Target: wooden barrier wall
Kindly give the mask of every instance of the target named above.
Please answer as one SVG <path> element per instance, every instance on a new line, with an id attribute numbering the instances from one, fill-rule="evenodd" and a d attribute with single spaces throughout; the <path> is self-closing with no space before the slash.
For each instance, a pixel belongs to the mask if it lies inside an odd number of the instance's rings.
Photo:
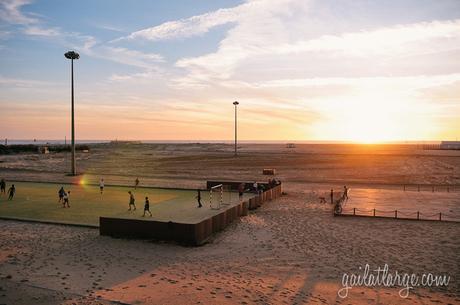
<path id="1" fill-rule="evenodd" d="M 260 193 L 249 199 L 249 210 L 253 210 L 259 207 L 265 203 L 266 202 L 279 197 L 282 195 L 282 186 L 281 184 L 272 188 Z"/>

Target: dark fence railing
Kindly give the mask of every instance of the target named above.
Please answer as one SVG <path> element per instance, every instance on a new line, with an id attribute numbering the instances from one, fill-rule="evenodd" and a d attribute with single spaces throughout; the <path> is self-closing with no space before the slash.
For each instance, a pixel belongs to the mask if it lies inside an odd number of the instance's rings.
<path id="1" fill-rule="evenodd" d="M 456 185 L 443 185 L 437 184 L 439 185 L 429 184 L 403 184 L 402 187 L 403 191 L 407 191 L 428 192 L 460 192 L 460 186 Z"/>
<path id="2" fill-rule="evenodd" d="M 389 218 L 411 220 L 428 220 L 460 222 L 460 215 L 456 215 L 452 213 L 446 213 L 439 212 L 433 213 L 429 213 L 417 211 L 388 210 L 369 209 L 353 208 L 343 209 L 343 208 L 339 211 L 335 210 L 334 213 L 335 216 L 357 216 L 370 217 Z"/>

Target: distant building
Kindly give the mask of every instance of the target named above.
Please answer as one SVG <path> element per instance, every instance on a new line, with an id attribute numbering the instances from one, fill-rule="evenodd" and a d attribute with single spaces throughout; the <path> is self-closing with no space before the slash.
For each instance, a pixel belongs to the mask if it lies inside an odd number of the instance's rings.
<path id="1" fill-rule="evenodd" d="M 460 141 L 442 141 L 440 145 L 440 149 L 445 149 L 460 150 Z"/>

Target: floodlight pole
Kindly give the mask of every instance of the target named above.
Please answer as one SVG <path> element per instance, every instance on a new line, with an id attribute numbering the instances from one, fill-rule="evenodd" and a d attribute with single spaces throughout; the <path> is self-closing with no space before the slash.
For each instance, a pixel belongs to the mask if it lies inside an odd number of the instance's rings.
<path id="1" fill-rule="evenodd" d="M 71 156 L 72 154 L 71 161 L 71 174 L 74 176 L 78 175 L 77 174 L 76 167 L 75 146 L 75 129 L 74 108 L 74 78 L 73 65 L 74 59 L 79 59 L 79 54 L 73 51 L 68 51 L 70 52 L 65 53 L 65 57 L 69 59 L 71 59 Z"/>
<path id="2" fill-rule="evenodd" d="M 76 166 L 75 147 L 75 134 L 74 103 L 74 80 L 73 63 L 74 59 L 72 57 L 71 62 L 71 152 L 72 156 L 71 169 L 72 175 L 76 176 Z"/>
<path id="3" fill-rule="evenodd" d="M 235 137 L 234 141 L 235 139 L 234 148 L 234 155 L 236 158 L 237 154 L 237 107 L 239 104 L 238 100 L 237 102 L 236 100 L 235 102 L 233 102 L 234 107 L 235 105 Z"/>

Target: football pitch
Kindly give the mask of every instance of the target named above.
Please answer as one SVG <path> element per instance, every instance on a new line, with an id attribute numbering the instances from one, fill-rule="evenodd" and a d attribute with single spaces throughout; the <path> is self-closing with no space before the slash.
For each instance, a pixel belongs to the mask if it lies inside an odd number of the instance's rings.
<path id="1" fill-rule="evenodd" d="M 162 221 L 171 221 L 183 223 L 197 223 L 218 213 L 220 210 L 210 209 L 210 198 L 209 191 L 201 190 L 203 208 L 199 208 L 196 200 L 197 190 L 172 189 L 141 187 L 137 188 L 124 186 L 106 186 L 102 195 L 97 185 L 83 185 L 48 183 L 14 182 L 8 181 L 7 190 L 12 183 L 16 188 L 16 195 L 12 201 L 8 201 L 6 195 L 0 195 L 0 217 L 15 219 L 40 221 L 58 223 L 99 226 L 99 216 Z M 59 202 L 58 191 L 62 185 L 66 191 L 70 191 L 70 208 L 63 208 Z M 238 194 L 234 192 L 223 192 L 223 203 L 235 204 L 239 202 Z M 142 217 L 145 197 L 149 197 L 150 205 L 150 210 L 153 216 Z M 129 196 L 128 191 L 133 192 L 137 209 L 133 211 L 128 211 Z M 213 202 L 216 203 L 221 194 L 213 194 Z M 245 198 L 252 197 L 248 193 Z"/>

